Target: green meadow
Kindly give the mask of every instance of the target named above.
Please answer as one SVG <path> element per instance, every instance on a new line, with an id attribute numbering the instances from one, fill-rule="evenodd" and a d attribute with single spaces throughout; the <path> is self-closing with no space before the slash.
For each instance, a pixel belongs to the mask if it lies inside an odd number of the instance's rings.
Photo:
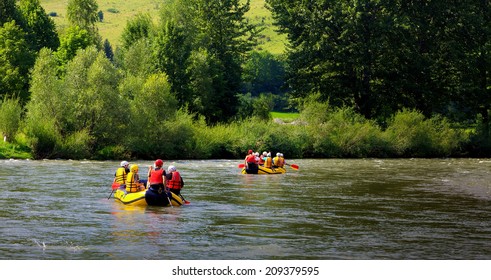
<path id="1" fill-rule="evenodd" d="M 111 0 L 97 0 L 99 10 L 103 12 L 103 21 L 98 23 L 98 27 L 103 40 L 108 39 L 114 49 L 120 44 L 120 36 L 126 25 L 126 22 L 138 13 L 149 13 L 156 23 L 159 19 L 158 15 L 160 8 L 163 4 L 163 0 L 127 0 L 123 1 Z M 276 29 L 271 22 L 273 22 L 270 11 L 265 8 L 265 0 L 251 0 L 250 10 L 248 16 L 251 21 L 264 29 L 261 35 L 260 44 L 257 48 L 259 50 L 266 50 L 274 54 L 280 54 L 284 52 L 286 39 L 285 36 L 277 34 Z M 42 6 L 48 14 L 57 14 L 52 17 L 59 31 L 62 32 L 67 25 L 66 12 L 67 0 L 40 0 Z"/>

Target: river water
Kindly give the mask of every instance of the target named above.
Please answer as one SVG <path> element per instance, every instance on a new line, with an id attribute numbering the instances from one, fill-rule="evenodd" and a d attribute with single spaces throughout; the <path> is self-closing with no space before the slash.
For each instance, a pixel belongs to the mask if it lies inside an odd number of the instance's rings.
<path id="1" fill-rule="evenodd" d="M 1 160 L 0 185 L 3 189 L 0 211 L 0 260 L 100 260 L 104 259 L 123 260 L 165 259 L 180 260 L 254 260 L 419 259 L 491 259 L 491 159 L 304 159 L 288 161 L 300 166 L 299 171 L 289 168 L 284 175 L 242 175 L 237 167 L 241 160 L 203 160 L 164 162 L 164 168 L 173 163 L 180 171 L 186 185 L 182 192 L 191 205 L 171 208 L 125 206 L 112 198 L 110 185 L 118 162 L 111 161 L 19 160 Z M 141 171 L 145 171 L 152 161 L 139 161 Z"/>

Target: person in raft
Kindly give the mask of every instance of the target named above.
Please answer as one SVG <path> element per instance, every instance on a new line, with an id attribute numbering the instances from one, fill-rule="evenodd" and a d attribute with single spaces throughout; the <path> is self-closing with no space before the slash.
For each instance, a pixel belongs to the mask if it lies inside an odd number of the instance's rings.
<path id="1" fill-rule="evenodd" d="M 252 150 L 250 150 L 249 149 L 248 154 L 245 159 L 245 163 L 246 173 L 251 174 L 257 174 L 258 172 L 258 165 L 256 161 L 256 157 Z"/>
<path id="2" fill-rule="evenodd" d="M 149 165 L 148 180 L 149 184 L 149 188 L 146 194 L 145 198 L 148 205 L 164 206 L 168 205 L 171 197 L 171 195 L 168 189 L 165 185 L 166 179 L 166 172 L 163 166 L 163 162 L 161 159 L 157 159 L 154 164 L 155 168 Z"/>
<path id="3" fill-rule="evenodd" d="M 166 172 L 164 168 L 163 167 L 163 162 L 160 158 L 155 161 L 155 169 L 151 166 L 149 166 L 148 176 L 149 188 L 152 191 L 156 192 L 160 194 L 164 191 L 165 191 L 164 181 L 165 181 Z"/>
<path id="4" fill-rule="evenodd" d="M 184 182 L 180 174 L 176 169 L 176 167 L 172 165 L 168 167 L 166 178 L 166 184 L 170 191 L 179 196 L 180 196 L 181 189 L 184 187 Z"/>
<path id="5" fill-rule="evenodd" d="M 271 156 L 271 152 L 269 152 L 265 155 L 264 160 L 264 167 L 266 168 L 273 169 L 272 159 Z"/>
<path id="6" fill-rule="evenodd" d="M 137 192 L 144 190 L 145 190 L 145 181 L 140 181 L 138 171 L 138 165 L 134 164 L 131 167 L 126 179 L 126 192 L 130 193 Z"/>
<path id="7" fill-rule="evenodd" d="M 115 179 L 114 177 L 113 183 L 119 183 L 120 185 L 124 185 L 127 177 L 127 175 L 130 171 L 129 168 L 129 164 L 127 161 L 123 161 L 120 163 L 120 167 L 116 170 L 115 175 Z"/>

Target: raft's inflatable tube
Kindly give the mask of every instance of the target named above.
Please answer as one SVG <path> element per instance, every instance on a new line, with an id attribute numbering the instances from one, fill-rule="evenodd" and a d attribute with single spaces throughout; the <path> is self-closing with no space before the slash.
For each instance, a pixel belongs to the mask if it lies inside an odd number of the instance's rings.
<path id="1" fill-rule="evenodd" d="M 244 174 L 259 174 L 264 175 L 264 174 L 268 175 L 275 174 L 282 174 L 286 173 L 286 169 L 281 167 L 273 168 L 273 169 L 262 167 L 264 166 L 259 166 L 257 173 L 253 173 L 249 172 L 250 171 L 245 168 L 243 168 L 241 173 Z"/>
<path id="2" fill-rule="evenodd" d="M 160 194 L 151 190 L 146 190 L 138 192 L 132 193 L 127 193 L 123 188 L 118 188 L 115 193 L 114 197 L 121 202 L 126 205 L 139 206 L 145 206 L 149 205 L 156 206 L 169 206 L 169 200 L 164 192 Z M 183 205 L 183 200 L 177 195 L 171 192 L 172 196 L 170 200 L 173 206 L 179 206 Z"/>

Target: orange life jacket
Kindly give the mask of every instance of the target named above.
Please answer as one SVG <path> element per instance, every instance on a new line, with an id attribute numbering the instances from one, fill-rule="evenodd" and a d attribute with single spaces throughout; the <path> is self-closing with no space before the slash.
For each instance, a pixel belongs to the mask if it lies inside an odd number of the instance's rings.
<path id="1" fill-rule="evenodd" d="M 264 164 L 264 167 L 271 169 L 272 167 L 272 161 L 271 157 L 267 157 Z"/>
<path id="2" fill-rule="evenodd" d="M 167 183 L 167 187 L 171 188 L 169 189 L 179 190 L 182 188 L 181 177 L 179 172 L 178 171 L 174 171 L 173 173 L 172 171 L 172 179 L 168 180 Z"/>

